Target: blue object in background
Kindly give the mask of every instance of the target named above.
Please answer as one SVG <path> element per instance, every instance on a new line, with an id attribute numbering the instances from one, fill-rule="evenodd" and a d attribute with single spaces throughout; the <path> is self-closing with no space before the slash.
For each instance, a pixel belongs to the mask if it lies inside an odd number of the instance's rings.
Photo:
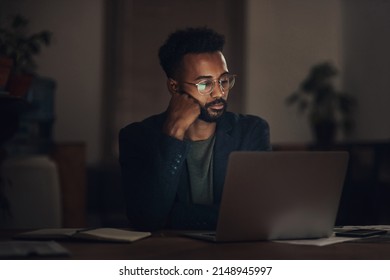
<path id="1" fill-rule="evenodd" d="M 44 77 L 37 76 L 34 79 L 30 89 L 25 98 L 31 104 L 31 109 L 20 116 L 19 127 L 18 131 L 10 142 L 6 146 L 7 151 L 10 156 L 28 155 L 45 154 L 49 153 L 53 143 L 53 129 L 55 118 L 54 102 L 56 83 L 53 79 Z"/>

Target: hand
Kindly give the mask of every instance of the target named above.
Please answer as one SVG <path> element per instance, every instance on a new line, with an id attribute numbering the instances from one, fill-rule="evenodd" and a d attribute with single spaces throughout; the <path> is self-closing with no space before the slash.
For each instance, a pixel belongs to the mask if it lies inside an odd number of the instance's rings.
<path id="1" fill-rule="evenodd" d="M 163 128 L 163 132 L 170 136 L 171 136 L 180 140 L 183 140 L 187 130 L 194 122 L 198 117 L 200 113 L 200 104 L 197 100 L 187 93 L 183 92 L 184 93 L 173 93 L 167 110 L 168 116 L 164 124 Z"/>

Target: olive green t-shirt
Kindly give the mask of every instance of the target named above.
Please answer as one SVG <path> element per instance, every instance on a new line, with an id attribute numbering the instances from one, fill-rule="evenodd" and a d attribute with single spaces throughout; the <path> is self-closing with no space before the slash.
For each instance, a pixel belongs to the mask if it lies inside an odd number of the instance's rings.
<path id="1" fill-rule="evenodd" d="M 213 203 L 213 150 L 215 139 L 214 135 L 208 139 L 204 140 L 191 142 L 192 145 L 187 158 L 187 163 L 188 173 L 190 185 L 190 192 L 193 203 L 198 204 L 204 204 L 209 205 Z"/>

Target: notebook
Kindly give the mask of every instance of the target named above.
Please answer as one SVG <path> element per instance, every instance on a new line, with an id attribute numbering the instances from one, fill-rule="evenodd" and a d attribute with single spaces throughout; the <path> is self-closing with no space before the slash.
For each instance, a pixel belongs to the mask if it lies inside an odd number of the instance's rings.
<path id="1" fill-rule="evenodd" d="M 234 152 L 230 154 L 216 232 L 202 232 L 186 233 L 187 236 L 218 242 L 297 239 L 320 238 L 330 236 L 333 232 L 349 157 L 348 152 L 338 151 L 281 151 L 279 152 Z"/>
<path id="2" fill-rule="evenodd" d="M 19 234 L 14 237 L 19 239 L 40 240 L 53 240 L 74 239 L 95 241 L 118 242 L 133 242 L 147 237 L 152 234 L 149 232 L 132 231 L 128 230 L 112 228 L 96 228 L 92 229 L 88 228 L 49 228 L 47 229 L 41 229 L 25 232 Z"/>

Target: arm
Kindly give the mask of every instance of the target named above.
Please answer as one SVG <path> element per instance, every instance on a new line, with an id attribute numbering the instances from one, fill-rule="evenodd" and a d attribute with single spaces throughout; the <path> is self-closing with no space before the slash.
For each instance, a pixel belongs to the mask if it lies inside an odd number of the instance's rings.
<path id="1" fill-rule="evenodd" d="M 172 97 L 163 123 L 151 125 L 137 123 L 131 125 L 125 129 L 121 130 L 119 138 L 120 154 L 120 160 L 122 172 L 122 184 L 125 190 L 128 217 L 132 225 L 137 228 L 152 230 L 166 227 L 170 222 L 169 218 L 176 196 L 182 170 L 185 166 L 185 161 L 189 148 L 189 143 L 183 139 L 188 128 L 196 119 L 200 112 L 199 103 L 187 93 L 172 93 Z"/>
<path id="2" fill-rule="evenodd" d="M 132 226 L 138 229 L 143 229 L 152 230 L 165 227 L 176 196 L 178 186 L 181 172 L 189 146 L 187 142 L 178 140 L 159 132 L 157 127 L 147 129 L 139 123 L 130 125 L 130 126 L 120 131 L 119 140 L 120 160 L 122 175 L 122 183 L 126 198 L 128 218 Z"/>

